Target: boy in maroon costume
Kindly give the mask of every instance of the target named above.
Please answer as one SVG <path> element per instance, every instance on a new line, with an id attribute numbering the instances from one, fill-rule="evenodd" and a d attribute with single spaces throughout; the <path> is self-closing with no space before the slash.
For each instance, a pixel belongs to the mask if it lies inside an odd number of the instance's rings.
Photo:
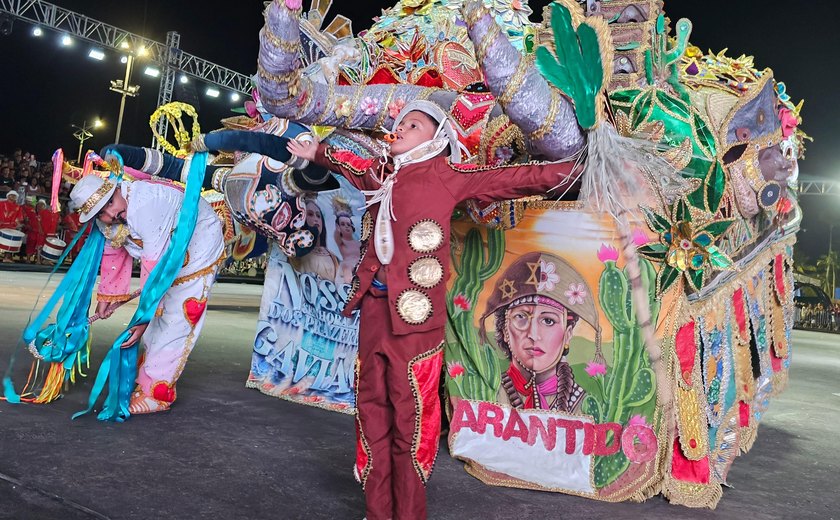
<path id="1" fill-rule="evenodd" d="M 367 210 L 362 221 L 362 251 L 344 314 L 360 309 L 359 349 L 356 381 L 358 438 L 356 470 L 365 492 L 367 519 L 426 519 L 425 484 L 430 476 L 438 448 L 441 412 L 437 391 L 443 358 L 444 329 L 446 320 L 445 287 L 449 272 L 450 250 L 450 218 L 456 204 L 469 198 L 484 201 L 512 199 L 546 192 L 561 185 L 571 185 L 576 172 L 573 163 L 552 163 L 493 168 L 458 165 L 460 155 L 457 137 L 443 110 L 429 101 L 413 101 L 405 107 L 395 121 L 389 160 L 365 159 L 350 152 L 311 142 L 290 141 L 287 148 L 293 155 L 340 173 L 367 196 Z M 366 247 L 373 237 L 374 248 Z"/>

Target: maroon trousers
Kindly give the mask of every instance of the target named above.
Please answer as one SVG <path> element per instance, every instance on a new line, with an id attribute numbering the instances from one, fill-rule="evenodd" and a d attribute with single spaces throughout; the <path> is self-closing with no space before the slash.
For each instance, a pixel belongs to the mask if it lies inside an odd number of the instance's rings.
<path id="1" fill-rule="evenodd" d="M 366 502 L 366 516 L 368 520 L 421 520 L 426 518 L 425 484 L 430 476 L 438 448 L 441 415 L 438 387 L 443 358 L 444 329 L 399 336 L 391 334 L 390 315 L 386 293 L 372 288 L 362 299 L 356 387 L 357 425 L 357 451 L 356 470 L 364 490 Z"/>

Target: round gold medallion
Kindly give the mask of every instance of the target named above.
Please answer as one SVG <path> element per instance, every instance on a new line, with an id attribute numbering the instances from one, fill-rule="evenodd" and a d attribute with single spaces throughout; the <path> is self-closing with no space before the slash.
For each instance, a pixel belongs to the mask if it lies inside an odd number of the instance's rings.
<path id="1" fill-rule="evenodd" d="M 415 251 L 421 253 L 430 253 L 440 248 L 443 243 L 444 237 L 444 232 L 440 225 L 434 221 L 430 220 L 423 220 L 413 225 L 410 230 L 408 238 L 411 248 Z"/>
<path id="2" fill-rule="evenodd" d="M 409 277 L 412 283 L 424 288 L 431 288 L 438 284 L 443 279 L 443 267 L 438 259 L 434 257 L 421 257 L 412 262 L 408 269 L 409 273 Z"/>
<path id="3" fill-rule="evenodd" d="M 413 325 L 421 324 L 427 320 L 432 313 L 432 304 L 430 298 L 420 291 L 409 289 L 400 294 L 396 301 L 397 310 L 401 318 L 407 323 Z"/>

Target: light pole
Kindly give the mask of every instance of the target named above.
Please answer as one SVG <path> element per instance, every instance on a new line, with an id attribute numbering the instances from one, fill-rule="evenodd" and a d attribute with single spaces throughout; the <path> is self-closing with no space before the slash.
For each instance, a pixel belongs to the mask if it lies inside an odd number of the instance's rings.
<path id="1" fill-rule="evenodd" d="M 77 158 L 77 165 L 81 165 L 81 158 L 84 142 L 93 137 L 91 130 L 102 127 L 103 123 L 100 119 L 96 119 L 89 127 L 86 120 L 83 123 L 81 127 L 75 124 L 70 125 L 77 130 L 73 135 L 80 143 Z"/>
<path id="2" fill-rule="evenodd" d="M 129 84 L 135 58 L 134 52 L 128 52 L 124 58 L 126 66 L 124 80 L 112 80 L 110 90 L 121 94 L 121 99 L 116 131 L 115 144 L 119 144 L 120 135 L 126 100 L 126 97 L 134 97 L 138 95 L 140 89 L 140 85 L 131 85 Z M 145 54 L 145 49 L 141 48 L 138 53 L 141 56 Z M 130 50 L 127 45 L 121 47 Z"/>
<path id="3" fill-rule="evenodd" d="M 835 228 L 835 223 L 830 223 L 829 230 L 829 241 L 828 254 L 826 264 L 826 283 L 829 283 L 829 267 L 831 268 L 831 272 L 832 278 L 830 287 L 831 291 L 830 297 L 834 298 L 835 287 L 836 281 L 835 277 L 836 267 L 834 264 L 832 244 L 833 232 L 834 226 Z"/>

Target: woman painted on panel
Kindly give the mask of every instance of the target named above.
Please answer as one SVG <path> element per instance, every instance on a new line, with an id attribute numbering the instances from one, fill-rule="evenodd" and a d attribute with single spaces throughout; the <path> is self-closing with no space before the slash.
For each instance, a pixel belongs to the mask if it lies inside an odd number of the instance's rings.
<path id="1" fill-rule="evenodd" d="M 290 262 L 296 271 L 303 273 L 311 273 L 327 280 L 335 280 L 338 271 L 339 263 L 335 255 L 326 247 L 326 234 L 323 213 L 313 198 L 306 201 L 306 223 L 308 227 L 315 235 L 316 246 L 312 251 L 302 257 L 288 258 Z"/>
<path id="2" fill-rule="evenodd" d="M 498 396 L 499 403 L 522 409 L 542 409 L 565 412 L 577 412 L 586 393 L 576 382 L 567 358 L 570 340 L 579 321 L 583 321 L 596 330 L 596 350 L 600 339 L 597 311 L 593 295 L 582 276 L 562 258 L 543 252 L 532 252 L 522 256 L 507 269 L 498 280 L 481 319 L 481 333 L 485 335 L 485 319 L 491 315 L 495 316 L 495 342 L 511 361 L 508 369 L 502 372 Z"/>

